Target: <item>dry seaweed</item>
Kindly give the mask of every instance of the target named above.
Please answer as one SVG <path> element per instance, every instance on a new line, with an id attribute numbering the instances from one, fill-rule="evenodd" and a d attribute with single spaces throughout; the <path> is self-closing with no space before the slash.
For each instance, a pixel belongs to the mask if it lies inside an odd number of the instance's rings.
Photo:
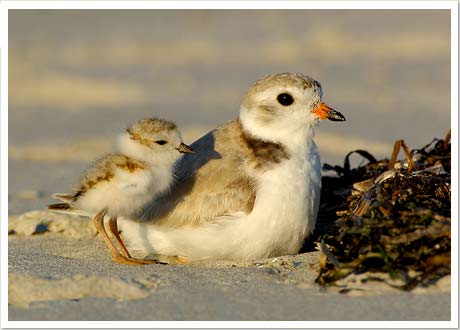
<path id="1" fill-rule="evenodd" d="M 367 165 L 351 169 L 349 159 L 351 152 L 345 157 L 344 167 L 325 165 L 323 169 L 336 171 L 336 176 L 324 176 L 319 217 L 316 232 L 305 247 L 307 249 L 316 243 L 322 255 L 320 264 L 321 268 L 317 281 L 321 285 L 331 285 L 336 281 L 352 273 L 375 272 L 387 272 L 394 278 L 401 278 L 404 283 L 399 289 L 409 290 L 419 285 L 425 285 L 450 273 L 451 230 L 450 151 L 450 131 L 444 140 L 435 139 L 423 148 L 410 151 L 403 140 L 396 141 L 392 158 L 378 161 L 365 150 L 354 151 L 369 161 Z M 402 147 L 406 160 L 397 162 L 397 155 Z"/>

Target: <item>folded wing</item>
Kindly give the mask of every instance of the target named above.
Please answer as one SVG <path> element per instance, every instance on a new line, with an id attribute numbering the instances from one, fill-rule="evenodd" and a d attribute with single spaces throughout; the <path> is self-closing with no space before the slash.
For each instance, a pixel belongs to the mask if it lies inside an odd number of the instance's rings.
<path id="1" fill-rule="evenodd" d="M 255 198 L 255 184 L 244 172 L 243 165 L 245 149 L 241 141 L 241 127 L 238 122 L 232 121 L 210 132 L 192 144 L 194 153 L 184 155 L 176 165 L 175 175 L 177 180 L 170 191 L 157 197 L 145 208 L 140 217 L 140 219 L 171 227 L 178 227 L 186 225 L 198 225 L 212 220 L 217 217 L 238 212 L 248 213 L 252 210 Z"/>

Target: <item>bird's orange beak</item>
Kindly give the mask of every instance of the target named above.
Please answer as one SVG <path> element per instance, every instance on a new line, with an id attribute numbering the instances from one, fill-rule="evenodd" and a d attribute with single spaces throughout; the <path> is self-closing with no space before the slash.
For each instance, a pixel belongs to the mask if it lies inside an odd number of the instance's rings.
<path id="1" fill-rule="evenodd" d="M 333 109 L 326 104 L 322 102 L 321 102 L 318 107 L 311 111 L 316 114 L 318 118 L 323 120 L 326 119 L 333 121 L 344 121 L 346 120 L 344 116 L 339 112 Z"/>

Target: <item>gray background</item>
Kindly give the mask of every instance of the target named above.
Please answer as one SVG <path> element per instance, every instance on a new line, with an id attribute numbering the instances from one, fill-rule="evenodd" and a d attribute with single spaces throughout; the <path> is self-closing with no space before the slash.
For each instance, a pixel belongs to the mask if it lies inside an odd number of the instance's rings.
<path id="1" fill-rule="evenodd" d="M 442 137 L 450 127 L 450 19 L 448 10 L 79 10 L 11 10 L 9 17 L 9 127 L 10 211 L 16 213 L 45 205 L 51 200 L 47 197 L 51 192 L 68 190 L 87 162 L 112 149 L 114 137 L 130 122 L 143 117 L 155 115 L 176 121 L 184 133 L 186 142 L 191 142 L 209 130 L 237 116 L 241 98 L 252 82 L 266 74 L 287 71 L 303 72 L 319 80 L 324 88 L 324 101 L 343 113 L 348 118 L 346 123 L 323 122 L 317 130 L 317 142 L 324 162 L 338 164 L 348 151 L 359 148 L 366 149 L 378 157 L 388 157 L 393 142 L 403 137 L 411 148 L 422 146 L 434 137 Z M 30 200 L 18 196 L 29 190 L 34 191 L 37 198 Z"/>

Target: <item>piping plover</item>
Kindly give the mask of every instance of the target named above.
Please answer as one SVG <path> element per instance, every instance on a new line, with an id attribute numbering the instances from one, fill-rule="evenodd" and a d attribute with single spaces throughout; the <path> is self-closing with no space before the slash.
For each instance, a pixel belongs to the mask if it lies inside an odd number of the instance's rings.
<path id="1" fill-rule="evenodd" d="M 321 180 L 319 155 L 313 139 L 315 127 L 320 120 L 344 121 L 345 117 L 322 102 L 322 89 L 320 83 L 305 75 L 296 73 L 283 73 L 264 77 L 252 85 L 243 99 L 238 119 L 227 123 L 207 134 L 192 144 L 195 153 L 184 157 L 179 161 L 175 172 L 177 180 L 168 194 L 157 197 L 145 210 L 141 218 L 124 220 L 120 224 L 123 239 L 132 249 L 170 256 L 178 256 L 187 260 L 216 259 L 250 260 L 297 253 L 315 225 L 319 204 Z"/>
<path id="2" fill-rule="evenodd" d="M 191 153 L 192 149 L 182 142 L 181 134 L 174 123 L 156 118 L 142 119 L 129 126 L 125 132 L 118 137 L 118 148 L 120 153 L 106 155 L 98 160 L 85 171 L 75 189 L 74 194 L 56 194 L 52 197 L 65 201 L 64 203 L 49 205 L 49 209 L 59 210 L 74 209 L 95 213 L 94 222 L 97 229 L 104 239 L 111 252 L 115 261 L 128 264 L 139 264 L 152 263 L 152 261 L 132 258 L 120 238 L 117 226 L 117 216 L 132 217 L 157 194 L 166 191 L 173 182 L 173 165 L 179 159 L 180 153 Z M 103 220 L 106 213 L 109 217 L 109 227 L 122 251 L 123 255 L 120 254 L 111 241 L 105 229 Z"/>

